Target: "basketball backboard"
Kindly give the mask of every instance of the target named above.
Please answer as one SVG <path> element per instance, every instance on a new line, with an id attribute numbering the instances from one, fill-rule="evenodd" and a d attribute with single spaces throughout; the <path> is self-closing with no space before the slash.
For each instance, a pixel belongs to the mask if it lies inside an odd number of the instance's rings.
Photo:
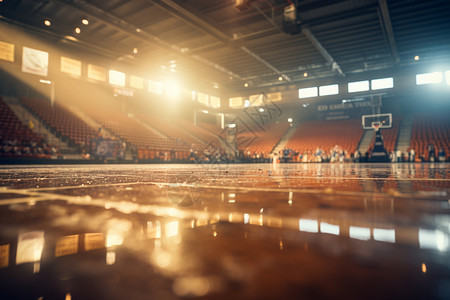
<path id="1" fill-rule="evenodd" d="M 382 114 L 364 115 L 362 117 L 362 126 L 364 130 L 374 130 L 391 128 L 392 126 L 392 114 L 390 113 L 384 113 L 386 114 Z"/>

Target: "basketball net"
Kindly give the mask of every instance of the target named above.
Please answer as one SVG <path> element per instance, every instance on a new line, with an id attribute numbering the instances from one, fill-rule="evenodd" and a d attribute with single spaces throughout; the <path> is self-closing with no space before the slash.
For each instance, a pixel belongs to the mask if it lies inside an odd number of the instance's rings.
<path id="1" fill-rule="evenodd" d="M 381 125 L 378 125 L 374 124 L 373 127 L 375 132 L 376 132 L 379 130 L 379 126 Z"/>

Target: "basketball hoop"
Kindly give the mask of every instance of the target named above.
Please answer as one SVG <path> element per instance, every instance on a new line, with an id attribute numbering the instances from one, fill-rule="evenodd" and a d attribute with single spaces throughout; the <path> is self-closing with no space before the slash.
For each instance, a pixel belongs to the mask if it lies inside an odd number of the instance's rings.
<path id="1" fill-rule="evenodd" d="M 371 124 L 375 132 L 377 132 L 382 124 L 379 122 L 372 122 L 372 124 Z"/>

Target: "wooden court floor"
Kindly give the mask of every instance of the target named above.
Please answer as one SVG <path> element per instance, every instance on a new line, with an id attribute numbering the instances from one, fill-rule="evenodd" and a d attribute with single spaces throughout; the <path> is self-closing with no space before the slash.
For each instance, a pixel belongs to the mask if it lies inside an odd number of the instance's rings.
<path id="1" fill-rule="evenodd" d="M 450 299 L 450 164 L 348 164 L 262 164 L 132 165 L 0 166 L 0 299 L 286 299 Z"/>

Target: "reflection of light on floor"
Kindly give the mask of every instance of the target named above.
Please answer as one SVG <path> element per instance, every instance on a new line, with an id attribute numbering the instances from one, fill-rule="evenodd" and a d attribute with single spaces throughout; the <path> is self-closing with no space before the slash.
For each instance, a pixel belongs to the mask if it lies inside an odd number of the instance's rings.
<path id="1" fill-rule="evenodd" d="M 323 233 L 331 234 L 335 235 L 339 235 L 340 231 L 340 229 L 339 225 L 335 225 L 324 222 L 321 222 L 320 225 L 320 232 Z"/>
<path id="2" fill-rule="evenodd" d="M 435 249 L 442 251 L 446 251 L 448 249 L 449 245 L 449 239 L 447 235 L 443 232 L 439 230 L 433 230 L 419 229 L 419 231 L 418 235 L 420 248 L 424 248 Z"/>
<path id="3" fill-rule="evenodd" d="M 422 263 L 422 272 L 425 273 L 427 272 L 427 267 L 425 263 Z"/>
<path id="4" fill-rule="evenodd" d="M 201 276 L 187 276 L 183 277 L 180 277 L 175 280 L 172 287 L 174 292 L 177 296 L 186 297 L 186 296 L 191 297 L 198 297 L 206 295 L 210 289 L 210 284 L 209 280 L 205 277 Z"/>
<path id="5" fill-rule="evenodd" d="M 303 219 L 299 219 L 299 230 L 302 231 L 306 232 L 317 233 L 318 231 L 318 224 L 317 220 Z"/>
<path id="6" fill-rule="evenodd" d="M 178 225 L 179 227 L 179 222 L 177 221 L 173 221 L 165 224 L 165 236 L 168 238 L 178 235 L 179 231 Z"/>
<path id="7" fill-rule="evenodd" d="M 55 246 L 55 257 L 57 257 L 78 253 L 79 235 L 70 235 L 68 236 L 64 236 L 58 239 Z"/>
<path id="8" fill-rule="evenodd" d="M 161 226 L 160 221 L 154 221 L 156 222 L 148 221 L 147 224 L 147 238 L 152 239 L 157 239 L 161 238 Z"/>
<path id="9" fill-rule="evenodd" d="M 123 235 L 120 233 L 112 231 L 108 231 L 107 236 L 107 238 L 106 247 L 110 247 L 115 246 L 122 245 L 123 241 Z"/>
<path id="10" fill-rule="evenodd" d="M 374 240 L 386 242 L 395 243 L 396 239 L 395 238 L 395 229 L 384 229 L 374 228 L 373 231 Z"/>
<path id="11" fill-rule="evenodd" d="M 249 224 L 250 217 L 249 214 L 244 214 L 244 224 Z"/>
<path id="12" fill-rule="evenodd" d="M 44 231 L 34 231 L 20 234 L 18 240 L 17 252 L 16 259 L 16 264 L 20 264 L 30 262 L 36 262 L 40 261 L 44 245 Z M 39 266 L 35 265 L 35 270 Z M 35 273 L 39 272 L 38 269 Z"/>
<path id="13" fill-rule="evenodd" d="M 106 257 L 106 264 L 109 265 L 113 265 L 115 263 L 116 259 L 116 252 L 114 251 L 108 251 Z"/>
<path id="14" fill-rule="evenodd" d="M 128 232 L 131 227 L 131 222 L 125 220 L 113 219 L 108 221 L 108 230 L 106 238 L 106 247 L 108 247 L 122 245 L 125 234 Z"/>
<path id="15" fill-rule="evenodd" d="M 362 240 L 369 240 L 370 238 L 370 228 L 351 226 L 350 226 L 349 230 L 349 234 L 351 238 Z"/>
<path id="16" fill-rule="evenodd" d="M 9 253 L 10 245 L 8 244 L 4 245 L 0 245 L 0 268 L 5 268 L 9 266 Z"/>

